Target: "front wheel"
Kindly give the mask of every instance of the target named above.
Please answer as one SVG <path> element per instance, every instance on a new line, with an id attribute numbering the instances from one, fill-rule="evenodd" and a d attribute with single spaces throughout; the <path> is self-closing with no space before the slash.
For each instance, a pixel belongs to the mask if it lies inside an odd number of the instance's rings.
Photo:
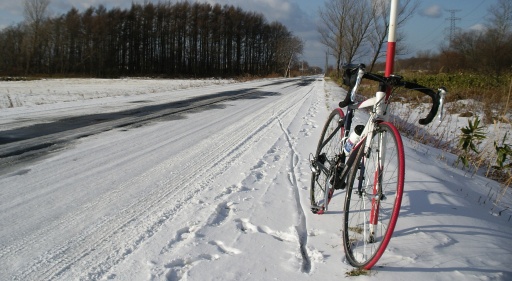
<path id="1" fill-rule="evenodd" d="M 351 265 L 359 268 L 370 269 L 381 257 L 391 238 L 399 213 L 403 191 L 405 165 L 404 160 L 403 144 L 398 130 L 391 123 L 383 122 L 376 125 L 369 147 L 361 146 L 349 175 L 344 208 L 344 217 L 343 242 L 347 260 Z"/>
<path id="2" fill-rule="evenodd" d="M 311 160 L 311 166 L 313 171 L 311 179 L 310 195 L 311 207 L 312 212 L 316 214 L 323 214 L 332 196 L 335 187 L 339 184 L 336 175 L 342 167 L 344 160 L 344 156 L 342 150 L 342 140 L 344 136 L 344 112 L 339 108 L 332 111 L 323 129 L 316 151 Z"/>

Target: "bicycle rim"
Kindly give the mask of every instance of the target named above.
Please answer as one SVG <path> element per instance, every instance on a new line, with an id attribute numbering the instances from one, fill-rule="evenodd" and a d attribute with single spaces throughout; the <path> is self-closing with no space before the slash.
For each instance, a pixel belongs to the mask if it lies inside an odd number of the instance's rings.
<path id="1" fill-rule="evenodd" d="M 333 174 L 335 170 L 341 150 L 341 143 L 344 133 L 344 129 L 342 119 L 345 115 L 341 109 L 335 109 L 330 115 L 324 127 L 320 138 L 317 147 L 314 157 L 315 164 L 318 172 L 312 172 L 310 192 L 311 210 L 317 214 L 323 214 L 327 204 L 328 204 L 333 193 Z"/>
<path id="2" fill-rule="evenodd" d="M 349 176 L 344 209 L 344 221 L 343 240 L 347 261 L 353 266 L 360 268 L 371 269 L 383 254 L 391 238 L 399 214 L 403 191 L 404 175 L 405 164 L 402 140 L 396 128 L 390 123 L 384 122 L 377 125 L 373 139 L 367 152 L 361 147 Z M 386 151 L 383 160 L 381 151 Z"/>

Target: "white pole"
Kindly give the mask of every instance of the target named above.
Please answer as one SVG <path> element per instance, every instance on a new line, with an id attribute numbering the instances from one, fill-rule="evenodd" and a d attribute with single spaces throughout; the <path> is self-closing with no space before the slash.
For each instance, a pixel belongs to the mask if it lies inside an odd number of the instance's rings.
<path id="1" fill-rule="evenodd" d="M 385 76 L 388 77 L 393 74 L 394 68 L 395 51 L 396 45 L 396 29 L 398 8 L 399 0 L 391 0 L 390 15 L 389 29 L 388 38 L 387 55 L 386 62 Z"/>

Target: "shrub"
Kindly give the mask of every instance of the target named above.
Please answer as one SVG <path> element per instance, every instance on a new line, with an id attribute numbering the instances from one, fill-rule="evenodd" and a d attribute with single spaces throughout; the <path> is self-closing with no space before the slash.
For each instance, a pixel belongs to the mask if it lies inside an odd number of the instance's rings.
<path id="1" fill-rule="evenodd" d="M 458 158 L 454 166 L 458 166 L 459 162 L 462 162 L 463 167 L 469 168 L 469 162 L 472 157 L 471 153 L 473 152 L 477 155 L 479 153 L 477 145 L 486 138 L 484 131 L 484 127 L 480 125 L 480 120 L 477 115 L 472 121 L 468 119 L 468 126 L 461 128 L 461 134 L 459 137 L 458 148 L 462 150 L 462 153 L 458 157 Z"/>

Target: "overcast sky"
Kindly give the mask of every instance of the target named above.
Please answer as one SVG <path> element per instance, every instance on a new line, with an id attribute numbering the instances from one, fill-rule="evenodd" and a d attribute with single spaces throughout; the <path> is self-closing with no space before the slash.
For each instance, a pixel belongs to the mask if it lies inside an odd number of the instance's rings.
<path id="1" fill-rule="evenodd" d="M 488 7 L 496 2 L 496 0 L 417 0 L 421 3 L 418 10 L 403 29 L 406 34 L 406 43 L 409 48 L 411 57 L 419 51 L 431 50 L 436 53 L 440 44 L 445 40 L 450 21 L 446 19 L 452 16 L 448 10 L 458 10 L 453 16 L 462 19 L 455 22 L 457 27 L 465 30 L 482 28 L 485 23 Z M 197 0 L 201 2 L 205 2 L 225 4 L 240 6 L 243 10 L 261 12 L 270 21 L 276 20 L 282 23 L 296 35 L 302 38 L 306 43 L 303 59 L 314 65 L 324 67 L 326 48 L 319 41 L 319 35 L 317 31 L 319 8 L 324 6 L 325 0 Z M 102 4 L 108 8 L 116 7 L 129 8 L 132 2 L 144 3 L 148 1 L 156 3 L 163 0 L 50 0 L 49 12 L 55 16 L 68 12 L 73 6 L 81 11 L 91 6 Z M 22 6 L 23 0 L 0 0 L 0 29 L 23 21 L 23 10 Z M 331 57 L 330 64 L 334 61 Z"/>

